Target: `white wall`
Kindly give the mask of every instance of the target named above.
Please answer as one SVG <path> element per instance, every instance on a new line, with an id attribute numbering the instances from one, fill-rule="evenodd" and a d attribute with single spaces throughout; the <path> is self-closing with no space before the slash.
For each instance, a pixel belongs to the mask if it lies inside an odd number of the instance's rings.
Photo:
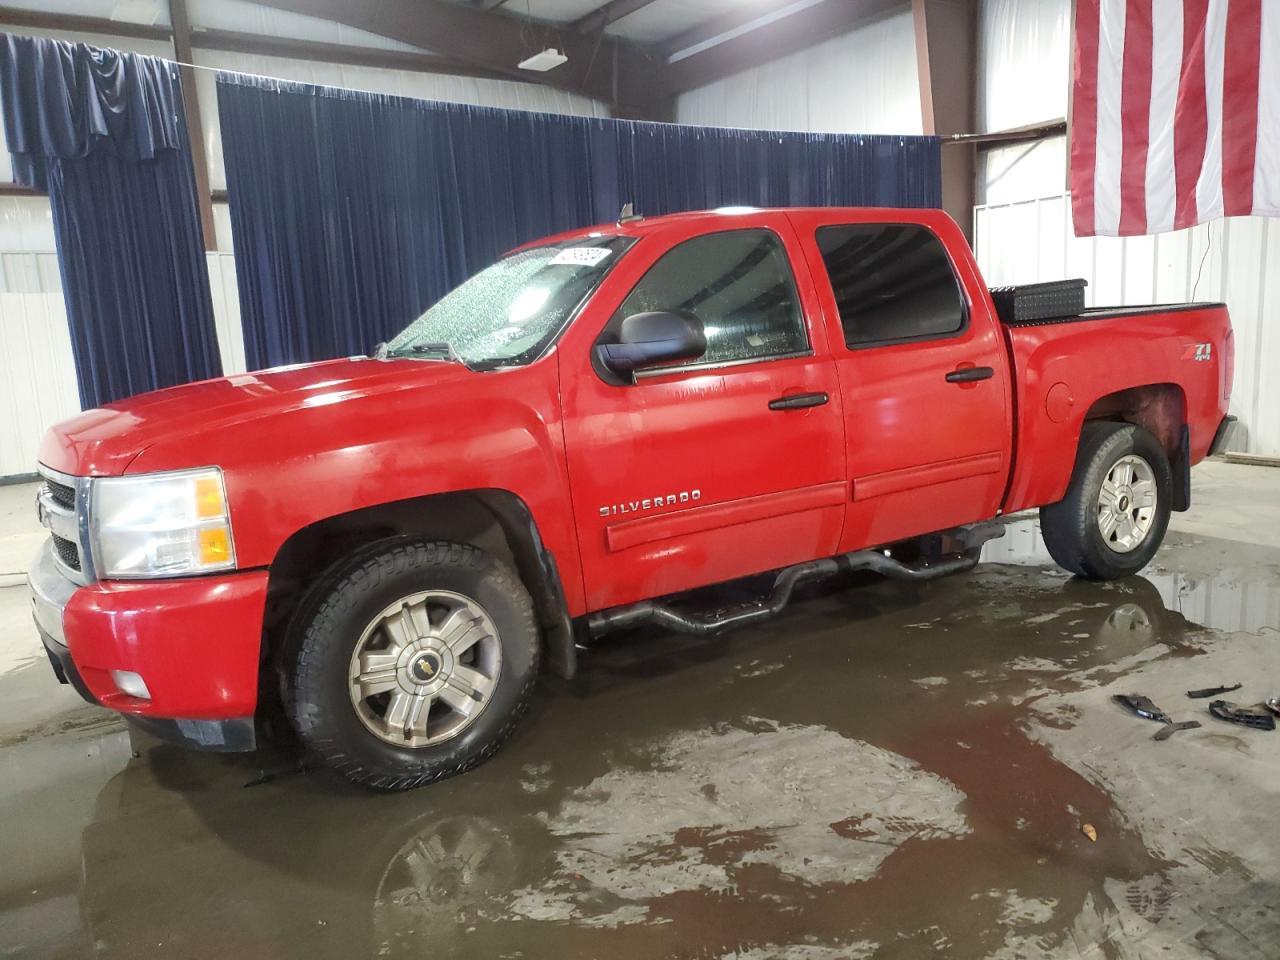
<path id="1" fill-rule="evenodd" d="M 1071 0 L 982 0 L 979 19 L 978 132 L 994 132 L 1067 117 L 1070 84 Z M 1056 137 L 1041 141 L 980 150 L 976 195 L 979 203 L 1002 203 L 1056 193 L 1066 189 L 1066 137 Z"/>
<path id="2" fill-rule="evenodd" d="M 976 207 L 974 221 L 974 250 L 987 281 L 993 286 L 1077 277 L 1088 279 L 1087 301 L 1091 306 L 1192 301 L 1225 301 L 1231 311 L 1236 343 L 1235 381 L 1231 409 L 1245 428 L 1243 439 L 1238 434 L 1235 449 L 1270 456 L 1280 456 L 1280 307 L 1280 220 L 1265 218 L 1233 218 L 1167 234 L 1127 238 L 1076 238 L 1070 225 L 1070 197 L 1062 194 L 1033 200 Z"/>
<path id="3" fill-rule="evenodd" d="M 912 15 L 908 9 L 822 43 L 678 96 L 675 120 L 686 124 L 820 132 L 919 135 L 922 131 L 919 85 Z"/>

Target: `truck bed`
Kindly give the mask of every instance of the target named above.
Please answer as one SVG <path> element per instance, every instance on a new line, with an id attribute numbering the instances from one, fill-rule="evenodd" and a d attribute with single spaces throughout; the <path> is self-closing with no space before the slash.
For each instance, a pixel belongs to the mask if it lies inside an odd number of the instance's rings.
<path id="1" fill-rule="evenodd" d="M 1070 316 L 1022 321 L 1002 320 L 1005 326 L 1018 328 L 1064 324 L 1158 314 L 1167 314 L 1225 308 L 1226 304 L 1219 302 L 1194 302 L 1187 303 L 1092 307 Z"/>
<path id="2" fill-rule="evenodd" d="M 1091 417 L 1122 417 L 1148 426 L 1166 446 L 1173 460 L 1182 441 L 1175 431 L 1187 424 L 1190 463 L 1199 462 L 1206 454 L 1225 413 L 1233 372 L 1233 351 L 1227 307 L 1219 302 L 1091 308 L 1070 316 L 1001 325 L 1014 372 L 1016 421 L 1013 471 L 1004 506 L 1005 513 L 1058 501 L 1063 495 L 1070 478 L 1083 422 Z M 1133 403 L 1142 408 L 1138 417 L 1119 413 Z"/>

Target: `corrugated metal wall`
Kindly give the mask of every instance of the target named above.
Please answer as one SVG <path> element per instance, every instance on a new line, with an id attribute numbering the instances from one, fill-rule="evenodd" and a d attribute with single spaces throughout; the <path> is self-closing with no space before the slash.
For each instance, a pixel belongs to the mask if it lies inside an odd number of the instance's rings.
<path id="1" fill-rule="evenodd" d="M 1280 297 L 1280 221 L 1264 218 L 1234 218 L 1168 234 L 1128 238 L 1076 238 L 1071 231 L 1069 195 L 1056 195 L 1033 200 L 978 206 L 974 214 L 975 256 L 992 286 L 1079 277 L 1089 280 L 1087 295 L 1089 305 L 1132 305 L 1202 300 L 1226 302 L 1232 314 L 1236 343 L 1236 375 L 1231 409 L 1245 427 L 1234 446 L 1251 453 L 1280 457 Z"/>

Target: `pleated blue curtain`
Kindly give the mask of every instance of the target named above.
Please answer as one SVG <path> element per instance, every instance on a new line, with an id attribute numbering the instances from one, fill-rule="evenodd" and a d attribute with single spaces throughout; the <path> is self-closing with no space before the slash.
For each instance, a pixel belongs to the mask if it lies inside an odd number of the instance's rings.
<path id="1" fill-rule="evenodd" d="M 391 336 L 464 279 L 518 244 L 560 231 L 612 221 L 628 200 L 645 215 L 732 205 L 864 205 L 935 207 L 940 204 L 940 146 L 937 138 L 778 133 L 570 117 L 416 100 L 232 74 L 220 74 L 217 85 L 247 358 L 251 368 L 362 353 Z"/>
<path id="2" fill-rule="evenodd" d="M 16 181 L 49 194 L 81 402 L 86 409 L 147 390 L 220 375 L 221 371 L 178 66 L 160 59 L 59 41 L 2 34 L 0 38 L 0 103 Z"/>

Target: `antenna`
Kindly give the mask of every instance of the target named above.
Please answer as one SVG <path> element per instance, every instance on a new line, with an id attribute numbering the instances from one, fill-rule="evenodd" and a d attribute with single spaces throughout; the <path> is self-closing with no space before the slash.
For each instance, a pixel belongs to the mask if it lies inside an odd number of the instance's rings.
<path id="1" fill-rule="evenodd" d="M 628 201 L 623 206 L 616 223 L 620 226 L 625 223 L 641 220 L 644 218 L 634 212 L 634 202 Z"/>

